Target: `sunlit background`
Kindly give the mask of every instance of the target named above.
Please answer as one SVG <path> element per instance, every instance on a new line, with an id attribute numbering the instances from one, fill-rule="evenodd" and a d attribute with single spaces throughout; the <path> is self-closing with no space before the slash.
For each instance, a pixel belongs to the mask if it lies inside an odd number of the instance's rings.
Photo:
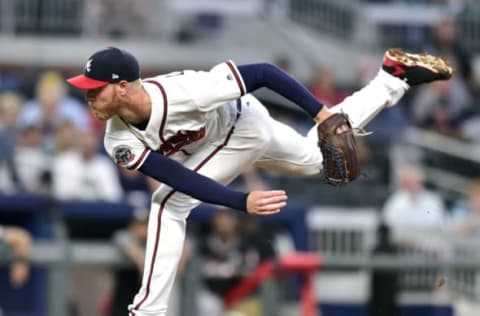
<path id="1" fill-rule="evenodd" d="M 480 316 L 480 58 L 480 3 L 473 0 L 57 0 L 0 0 L 0 228 L 0 316 L 106 316 L 127 315 L 126 308 L 139 288 L 143 257 L 130 258 L 128 249 L 144 250 L 150 194 L 158 184 L 136 172 L 118 169 L 103 151 L 103 126 L 91 117 L 80 93 L 65 85 L 64 78 L 81 72 L 88 56 L 109 44 L 123 48 L 138 57 L 144 77 L 184 69 L 205 70 L 230 58 L 238 64 L 266 61 L 277 65 L 305 84 L 316 97 L 329 107 L 336 104 L 371 80 L 381 66 L 384 51 L 390 47 L 441 55 L 457 68 L 452 80 L 411 89 L 397 106 L 383 112 L 365 128 L 373 134 L 360 140 L 363 175 L 358 181 L 337 189 L 324 184 L 320 177 L 297 178 L 251 169 L 231 185 L 238 190 L 286 188 L 290 202 L 280 215 L 260 219 L 205 204 L 194 210 L 189 219 L 188 236 L 170 305 L 169 316 L 294 316 Z M 255 92 L 274 116 L 304 134 L 314 123 L 301 109 L 268 90 Z"/>

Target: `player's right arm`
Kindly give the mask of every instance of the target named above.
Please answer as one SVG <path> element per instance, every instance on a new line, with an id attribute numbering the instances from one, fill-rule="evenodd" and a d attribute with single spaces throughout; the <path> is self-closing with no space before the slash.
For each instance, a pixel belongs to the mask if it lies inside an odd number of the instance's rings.
<path id="1" fill-rule="evenodd" d="M 178 191 L 184 193 L 204 202 L 226 206 L 234 209 L 246 211 L 251 214 L 267 215 L 277 213 L 286 205 L 287 196 L 284 191 L 280 190 L 264 191 L 253 191 L 249 193 L 245 193 L 232 190 L 213 180 L 187 168 L 175 161 L 155 152 L 151 152 L 138 170 L 143 173 L 160 181 L 172 187 Z"/>

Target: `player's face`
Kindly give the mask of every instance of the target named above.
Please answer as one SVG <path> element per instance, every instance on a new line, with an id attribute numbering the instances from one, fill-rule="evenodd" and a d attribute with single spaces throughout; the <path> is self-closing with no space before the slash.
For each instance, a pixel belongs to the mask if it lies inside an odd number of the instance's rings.
<path id="1" fill-rule="evenodd" d="M 112 117 L 112 116 L 116 114 L 118 106 L 116 101 L 114 85 L 109 83 L 108 85 L 95 89 L 87 90 L 85 95 L 86 101 L 92 112 L 95 117 L 100 120 L 105 121 Z"/>

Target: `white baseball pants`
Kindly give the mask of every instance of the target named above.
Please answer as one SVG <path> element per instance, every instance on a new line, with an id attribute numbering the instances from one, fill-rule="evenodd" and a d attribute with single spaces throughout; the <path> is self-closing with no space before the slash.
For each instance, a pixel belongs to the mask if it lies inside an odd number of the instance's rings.
<path id="1" fill-rule="evenodd" d="M 218 182 L 226 185 L 253 165 L 282 172 L 303 175 L 312 175 L 318 173 L 322 167 L 322 156 L 316 144 L 316 134 L 310 133 L 314 137 L 304 137 L 288 126 L 273 119 L 263 105 L 251 95 L 242 96 L 242 113 L 232 130 L 222 138 L 205 146 L 189 156 L 175 157 L 187 167 Z M 141 287 L 129 309 L 129 316 L 165 316 L 170 293 L 176 274 L 178 262 L 182 252 L 186 229 L 186 219 L 192 209 L 202 202 L 178 192 L 170 187 L 163 185 L 153 194 L 148 227 L 148 233 L 144 273 Z M 347 98 L 341 103 L 333 108 L 333 111 L 342 111 L 348 114 L 355 127 L 362 127 L 384 108 L 395 104 L 409 87 L 406 83 L 380 70 L 377 76 L 366 86 Z"/>

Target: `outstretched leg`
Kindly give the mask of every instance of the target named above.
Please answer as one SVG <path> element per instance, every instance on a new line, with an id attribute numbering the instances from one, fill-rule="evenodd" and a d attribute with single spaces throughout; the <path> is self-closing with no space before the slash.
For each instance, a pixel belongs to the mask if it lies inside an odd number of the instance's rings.
<path id="1" fill-rule="evenodd" d="M 363 88 L 348 97 L 342 102 L 331 109 L 334 112 L 345 112 L 349 117 L 354 128 L 362 128 L 376 116 L 382 109 L 395 105 L 398 101 L 411 86 L 434 81 L 449 79 L 453 72 L 451 67 L 440 58 L 425 54 L 414 54 L 406 53 L 399 49 L 390 49 L 385 54 L 382 67 L 375 78 Z M 316 125 L 311 129 L 306 138 L 299 134 L 290 127 L 271 118 L 268 123 L 272 138 L 265 154 L 257 161 L 256 165 L 265 169 L 301 175 L 312 175 L 318 173 L 322 167 L 322 156 L 317 145 L 318 139 Z"/>
<path id="2" fill-rule="evenodd" d="M 356 128 L 362 128 L 376 116 L 379 112 L 385 108 L 395 105 L 407 90 L 412 86 L 439 80 L 445 80 L 451 77 L 453 70 L 443 59 L 425 53 L 419 54 L 406 53 L 400 49 L 390 49 L 384 54 L 383 64 L 376 77 L 366 86 L 345 99 L 344 101 L 332 108 L 332 112 L 342 112 L 347 113 L 352 123 L 352 126 Z"/>

